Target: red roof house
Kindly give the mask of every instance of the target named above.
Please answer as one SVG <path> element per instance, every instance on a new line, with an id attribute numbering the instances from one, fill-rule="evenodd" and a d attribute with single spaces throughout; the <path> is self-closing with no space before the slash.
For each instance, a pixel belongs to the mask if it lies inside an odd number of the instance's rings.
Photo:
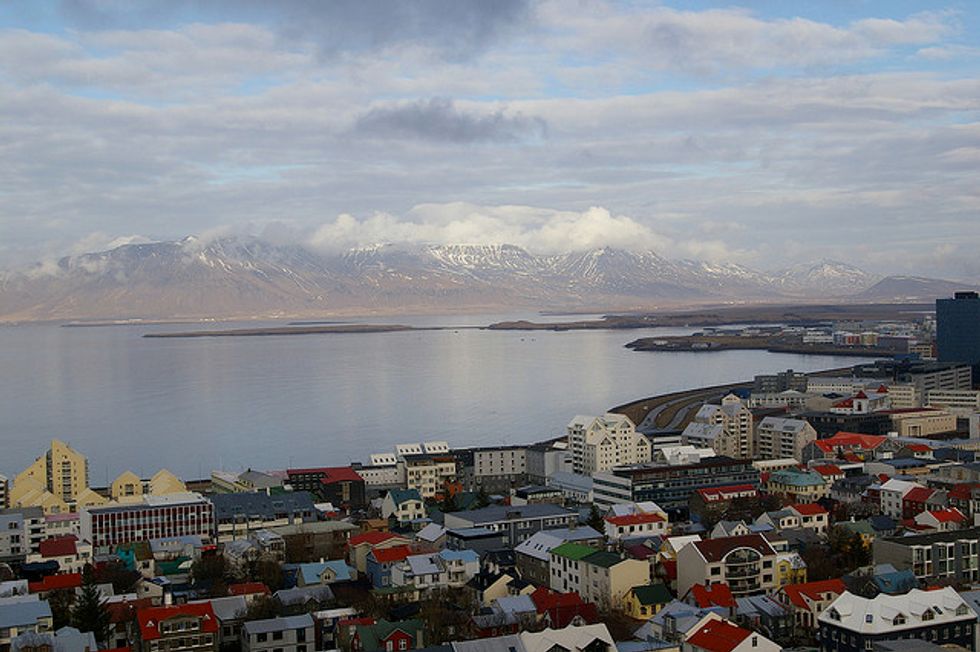
<path id="1" fill-rule="evenodd" d="M 710 652 L 731 652 L 740 646 L 742 642 L 754 634 L 750 631 L 725 620 L 709 620 L 687 638 L 685 647 L 689 646 Z"/>
<path id="2" fill-rule="evenodd" d="M 28 586 L 30 593 L 38 593 L 45 594 L 51 591 L 58 590 L 73 590 L 82 586 L 82 573 L 64 573 L 60 574 L 46 576 L 40 581 L 34 582 L 30 582 Z"/>
<path id="3" fill-rule="evenodd" d="M 574 623 L 592 624 L 599 621 L 596 605 L 584 602 L 579 594 L 574 592 L 564 593 L 559 593 L 544 587 L 539 587 L 530 596 L 539 614 L 543 616 L 551 628 L 560 629 Z"/>
<path id="4" fill-rule="evenodd" d="M 203 602 L 145 608 L 137 611 L 137 620 L 142 641 L 151 641 L 172 638 L 184 638 L 189 630 L 181 628 L 172 632 L 166 631 L 164 624 L 173 619 L 192 619 L 196 621 L 197 627 L 195 634 L 217 634 L 219 627 L 219 622 L 213 611 L 210 602 Z"/>
<path id="5" fill-rule="evenodd" d="M 42 558 L 49 558 L 75 556 L 77 553 L 77 537 L 73 535 L 67 535 L 67 536 L 52 538 L 41 541 L 39 545 L 39 552 Z"/>
<path id="6" fill-rule="evenodd" d="M 736 607 L 736 602 L 731 591 L 729 586 L 725 583 L 714 583 L 710 585 L 696 584 L 691 587 L 688 593 L 685 597 L 687 601 L 701 608 L 720 607 L 732 609 Z"/>

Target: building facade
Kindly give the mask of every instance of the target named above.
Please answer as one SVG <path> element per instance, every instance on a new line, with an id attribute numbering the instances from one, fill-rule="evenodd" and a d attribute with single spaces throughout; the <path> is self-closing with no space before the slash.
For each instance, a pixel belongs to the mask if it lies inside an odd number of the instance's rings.
<path id="1" fill-rule="evenodd" d="M 572 456 L 572 466 L 575 473 L 589 475 L 621 465 L 649 462 L 652 456 L 652 448 L 648 439 L 636 431 L 634 423 L 624 415 L 613 413 L 607 413 L 601 417 L 589 416 L 576 416 L 567 426 L 568 441 Z"/>
<path id="2" fill-rule="evenodd" d="M 816 430 L 806 420 L 774 417 L 769 416 L 762 419 L 757 426 L 754 433 L 752 443 L 752 454 L 757 459 L 771 459 L 792 458 L 801 461 L 804 447 L 817 438 Z"/>
<path id="3" fill-rule="evenodd" d="M 147 496 L 139 503 L 88 508 L 81 512 L 80 525 L 82 538 L 98 548 L 159 538 L 194 535 L 210 539 L 214 525 L 214 515 L 212 503 L 197 493 L 187 493 L 164 496 Z"/>

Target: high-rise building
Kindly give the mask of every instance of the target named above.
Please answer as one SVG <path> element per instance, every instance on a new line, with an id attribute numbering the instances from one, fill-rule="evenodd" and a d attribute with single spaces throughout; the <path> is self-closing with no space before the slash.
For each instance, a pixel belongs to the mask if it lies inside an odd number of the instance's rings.
<path id="1" fill-rule="evenodd" d="M 957 362 L 969 364 L 976 370 L 980 365 L 980 295 L 976 292 L 956 292 L 953 299 L 940 299 L 936 301 L 938 359 L 942 362 Z"/>
<path id="2" fill-rule="evenodd" d="M 85 506 L 104 504 L 108 500 L 91 490 L 88 483 L 89 471 L 87 458 L 62 441 L 52 440 L 50 447 L 43 456 L 39 457 L 15 478 L 9 497 L 9 504 L 16 507 L 37 506 L 43 508 L 46 514 L 74 511 Z"/>
<path id="3" fill-rule="evenodd" d="M 627 416 L 615 413 L 607 413 L 600 417 L 590 416 L 576 416 L 567 426 L 568 440 L 572 455 L 573 472 L 581 474 L 590 475 L 598 471 L 604 471 L 620 465 L 650 462 L 652 455 L 652 448 L 649 440 L 643 435 L 636 432 L 635 425 Z"/>

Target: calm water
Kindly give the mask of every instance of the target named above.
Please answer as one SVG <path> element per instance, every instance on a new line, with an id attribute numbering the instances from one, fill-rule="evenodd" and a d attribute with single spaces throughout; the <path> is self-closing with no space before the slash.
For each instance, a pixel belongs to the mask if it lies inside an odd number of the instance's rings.
<path id="1" fill-rule="evenodd" d="M 144 339 L 143 332 L 196 329 L 200 326 L 132 326 L 81 328 L 35 325 L 0 328 L 0 472 L 11 477 L 42 452 L 52 437 L 62 438 L 89 457 L 92 484 L 99 485 L 127 468 L 146 476 L 164 466 L 186 477 L 205 477 L 212 468 L 238 469 L 341 464 L 391 449 L 395 443 L 444 439 L 455 445 L 491 445 L 532 441 L 559 434 L 573 415 L 598 412 L 633 399 L 696 386 L 749 379 L 755 374 L 783 369 L 812 370 L 856 364 L 858 359 L 737 351 L 707 354 L 639 353 L 622 348 L 627 341 L 650 334 L 683 334 L 690 329 L 651 329 L 642 331 L 514 332 L 467 330 L 242 338 Z M 483 325 L 504 318 L 500 315 L 389 320 L 418 325 Z"/>

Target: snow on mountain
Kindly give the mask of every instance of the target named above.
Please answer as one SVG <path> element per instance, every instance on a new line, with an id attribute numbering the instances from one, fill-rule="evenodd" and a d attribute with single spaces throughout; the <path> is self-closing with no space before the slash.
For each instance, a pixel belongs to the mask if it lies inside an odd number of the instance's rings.
<path id="1" fill-rule="evenodd" d="M 340 311 L 450 310 L 522 307 L 530 309 L 640 305 L 647 301 L 696 301 L 853 294 L 871 285 L 872 276 L 850 265 L 828 261 L 794 267 L 773 276 L 741 265 L 690 260 L 672 261 L 654 252 L 635 252 L 607 247 L 558 255 L 538 256 L 514 245 L 475 245 L 383 244 L 327 254 L 298 244 L 274 244 L 257 238 L 228 236 L 204 240 L 193 237 L 171 242 L 135 242 L 99 252 L 68 257 L 0 278 L 0 319 L 31 319 L 229 317 L 315 314 Z"/>

